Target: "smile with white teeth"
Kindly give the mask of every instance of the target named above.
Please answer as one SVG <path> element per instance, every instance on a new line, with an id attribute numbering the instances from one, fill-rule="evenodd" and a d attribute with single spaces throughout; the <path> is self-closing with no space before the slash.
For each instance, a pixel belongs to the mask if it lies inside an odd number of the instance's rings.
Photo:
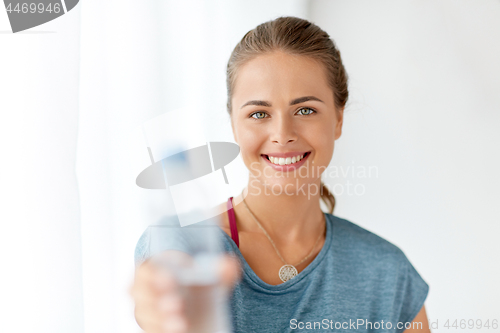
<path id="1" fill-rule="evenodd" d="M 268 154 L 268 157 L 271 162 L 272 163 L 278 165 L 287 165 L 292 164 L 298 162 L 303 158 L 305 154 L 301 154 L 303 155 L 299 155 L 291 157 L 284 158 L 280 157 L 276 157 L 270 156 Z"/>

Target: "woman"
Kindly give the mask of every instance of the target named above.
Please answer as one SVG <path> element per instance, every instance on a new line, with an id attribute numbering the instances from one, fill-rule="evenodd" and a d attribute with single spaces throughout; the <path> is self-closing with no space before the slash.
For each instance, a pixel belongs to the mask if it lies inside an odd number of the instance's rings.
<path id="1" fill-rule="evenodd" d="M 332 215 L 336 200 L 321 181 L 321 174 L 329 164 L 333 154 L 335 141 L 341 136 L 344 108 L 348 98 L 347 77 L 339 52 L 326 32 L 308 21 L 294 17 L 281 17 L 260 25 L 247 33 L 233 51 L 227 67 L 228 106 L 234 138 L 240 147 L 243 160 L 250 172 L 244 200 L 242 195 L 229 199 L 227 205 L 232 208 L 220 216 L 226 250 L 239 260 L 233 261 L 229 255 L 222 268 L 225 285 L 234 287 L 230 299 L 234 332 L 286 332 L 311 329 L 327 331 L 386 332 L 429 332 L 424 302 L 429 288 L 400 249 L 376 235 L 346 220 Z M 136 300 L 136 318 L 141 327 L 149 332 L 183 332 L 188 325 L 182 307 L 182 301 L 172 286 L 160 285 L 158 290 L 147 282 L 155 278 L 154 268 L 145 261 L 137 270 L 136 281 L 131 291 Z M 143 237 L 137 247 L 136 262 L 141 263 L 149 256 L 142 249 Z M 160 308 L 155 303 L 164 292 L 168 295 Z M 330 213 L 322 213 L 320 199 L 324 202 Z"/>

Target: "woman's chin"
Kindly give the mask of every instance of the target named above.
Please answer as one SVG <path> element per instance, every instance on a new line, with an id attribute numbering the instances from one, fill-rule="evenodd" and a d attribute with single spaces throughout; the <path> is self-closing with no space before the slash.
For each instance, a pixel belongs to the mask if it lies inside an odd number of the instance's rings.
<path id="1" fill-rule="evenodd" d="M 309 179 L 291 178 L 283 178 L 270 178 L 260 179 L 257 187 L 261 188 L 261 190 L 268 194 L 279 195 L 283 194 L 286 195 L 307 195 L 307 192 L 310 187 L 316 185 L 311 182 L 306 181 Z M 250 185 L 251 187 L 256 185 Z"/>

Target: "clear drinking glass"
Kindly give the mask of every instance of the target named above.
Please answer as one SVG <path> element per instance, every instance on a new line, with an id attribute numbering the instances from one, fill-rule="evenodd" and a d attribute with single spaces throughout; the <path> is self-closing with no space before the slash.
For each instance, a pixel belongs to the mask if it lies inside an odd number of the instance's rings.
<path id="1" fill-rule="evenodd" d="M 218 226 L 212 225 L 213 219 L 183 227 L 176 225 L 177 221 L 175 217 L 170 217 L 161 224 L 150 226 L 150 250 L 152 254 L 152 262 L 174 276 L 180 287 L 180 293 L 184 297 L 187 320 L 190 326 L 189 332 L 200 333 L 231 332 L 228 316 L 228 307 L 224 291 L 219 285 L 219 263 L 223 253 L 221 245 L 221 230 L 217 230 Z"/>

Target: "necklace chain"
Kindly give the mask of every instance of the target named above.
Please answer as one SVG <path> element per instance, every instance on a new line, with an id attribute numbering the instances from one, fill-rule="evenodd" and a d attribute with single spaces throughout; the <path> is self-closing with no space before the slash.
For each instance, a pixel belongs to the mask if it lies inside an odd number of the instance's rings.
<path id="1" fill-rule="evenodd" d="M 274 242 L 266 231 L 249 208 L 246 203 L 245 199 L 243 197 L 243 191 L 242 194 L 242 200 L 246 208 L 254 220 L 260 228 L 264 233 L 271 243 L 279 257 L 285 265 L 289 265 L 284 259 L 277 248 Z M 317 239 L 313 247 L 308 255 L 298 263 L 292 266 L 297 266 L 301 264 L 305 261 L 311 256 L 319 241 L 323 233 L 322 231 Z"/>

